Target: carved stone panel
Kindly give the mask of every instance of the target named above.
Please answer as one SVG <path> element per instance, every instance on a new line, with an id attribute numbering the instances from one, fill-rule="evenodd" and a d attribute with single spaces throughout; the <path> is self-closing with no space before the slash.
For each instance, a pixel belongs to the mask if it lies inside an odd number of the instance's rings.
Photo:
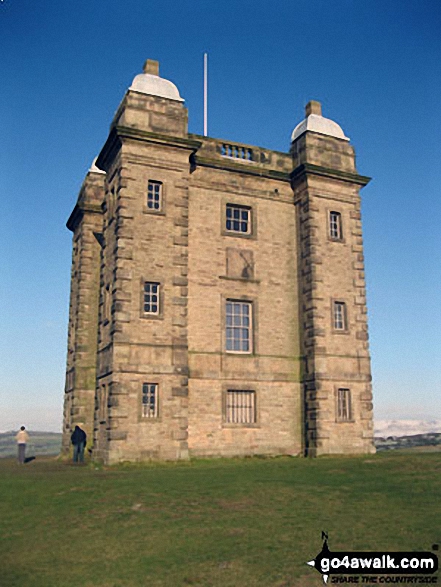
<path id="1" fill-rule="evenodd" d="M 254 279 L 254 264 L 253 251 L 249 250 L 241 249 L 227 248 L 226 253 L 226 275 L 231 278 L 248 279 Z"/>

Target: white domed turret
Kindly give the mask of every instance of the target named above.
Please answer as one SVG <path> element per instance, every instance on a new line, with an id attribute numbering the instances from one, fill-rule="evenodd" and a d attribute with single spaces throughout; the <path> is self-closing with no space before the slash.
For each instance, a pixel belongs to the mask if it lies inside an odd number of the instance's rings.
<path id="1" fill-rule="evenodd" d="M 97 157 L 96 156 L 93 160 L 93 161 L 89 170 L 89 172 L 99 173 L 101 174 L 105 174 L 106 172 L 100 169 L 96 166 Z"/>
<path id="2" fill-rule="evenodd" d="M 159 77 L 159 63 L 156 61 L 148 59 L 143 66 L 144 73 L 137 75 L 134 79 L 129 89 L 133 91 L 177 101 L 182 102 L 184 101 L 180 95 L 177 87 L 170 81 Z"/>
<path id="3" fill-rule="evenodd" d="M 348 141 L 350 140 L 344 133 L 341 127 L 335 122 L 327 118 L 324 118 L 321 113 L 321 106 L 320 102 L 314 101 L 310 101 L 306 107 L 306 118 L 296 126 L 292 134 L 291 141 L 294 141 L 305 132 L 309 131 Z"/>

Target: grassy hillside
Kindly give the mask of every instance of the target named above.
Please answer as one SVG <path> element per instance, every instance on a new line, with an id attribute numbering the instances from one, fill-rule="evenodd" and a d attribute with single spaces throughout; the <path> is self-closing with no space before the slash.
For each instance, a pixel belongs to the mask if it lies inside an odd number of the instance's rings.
<path id="1" fill-rule="evenodd" d="M 30 441 L 27 447 L 27 456 L 33 456 L 54 455 L 59 454 L 61 447 L 61 433 L 39 432 L 28 431 L 30 437 Z M 17 448 L 15 438 L 17 431 L 11 432 L 0 433 L 0 458 L 5 457 L 16 456 L 17 452 Z"/>
<path id="2" fill-rule="evenodd" d="M 441 453 L 416 454 L 391 451 L 370 457 L 305 459 L 285 458 L 266 459 L 198 460 L 192 462 L 97 468 L 92 465 L 77 466 L 52 459 L 38 459 L 21 467 L 11 459 L 0 460 L 0 583 L 2 587 L 69 587 L 76 585 L 91 587 L 308 587 L 322 585 L 320 575 L 304 563 L 316 555 L 321 547 L 321 530 L 328 531 L 331 550 L 349 549 L 379 551 L 431 550 L 432 544 L 441 543 Z"/>

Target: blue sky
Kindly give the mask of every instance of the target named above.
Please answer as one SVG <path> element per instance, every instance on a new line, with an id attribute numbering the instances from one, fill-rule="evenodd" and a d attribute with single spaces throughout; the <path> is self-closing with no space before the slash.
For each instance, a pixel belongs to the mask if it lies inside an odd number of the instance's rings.
<path id="1" fill-rule="evenodd" d="M 0 4 L 1 87 L 0 118 L 3 139 L 0 148 L 0 431 L 24 424 L 33 429 L 59 430 L 61 426 L 67 328 L 71 251 L 71 234 L 65 226 L 87 169 L 105 141 L 112 116 L 135 75 L 140 72 L 146 57 L 160 60 L 160 73 L 177 85 L 189 109 L 189 132 L 202 133 L 202 66 L 204 50 L 209 52 L 209 135 L 287 152 L 292 129 L 304 116 L 304 106 L 310 98 L 322 101 L 324 115 L 339 123 L 356 148 L 359 173 L 374 177 L 362 193 L 368 303 L 376 418 L 441 418 L 441 229 L 440 185 L 441 5 L 438 0 L 279 0 L 269 1 L 144 0 L 3 0 Z"/>

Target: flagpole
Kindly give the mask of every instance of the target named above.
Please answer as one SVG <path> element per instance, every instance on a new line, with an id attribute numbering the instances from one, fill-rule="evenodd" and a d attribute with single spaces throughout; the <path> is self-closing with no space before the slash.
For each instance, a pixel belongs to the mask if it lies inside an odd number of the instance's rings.
<path id="1" fill-rule="evenodd" d="M 208 54 L 204 52 L 204 136 L 208 136 L 208 93 Z"/>

